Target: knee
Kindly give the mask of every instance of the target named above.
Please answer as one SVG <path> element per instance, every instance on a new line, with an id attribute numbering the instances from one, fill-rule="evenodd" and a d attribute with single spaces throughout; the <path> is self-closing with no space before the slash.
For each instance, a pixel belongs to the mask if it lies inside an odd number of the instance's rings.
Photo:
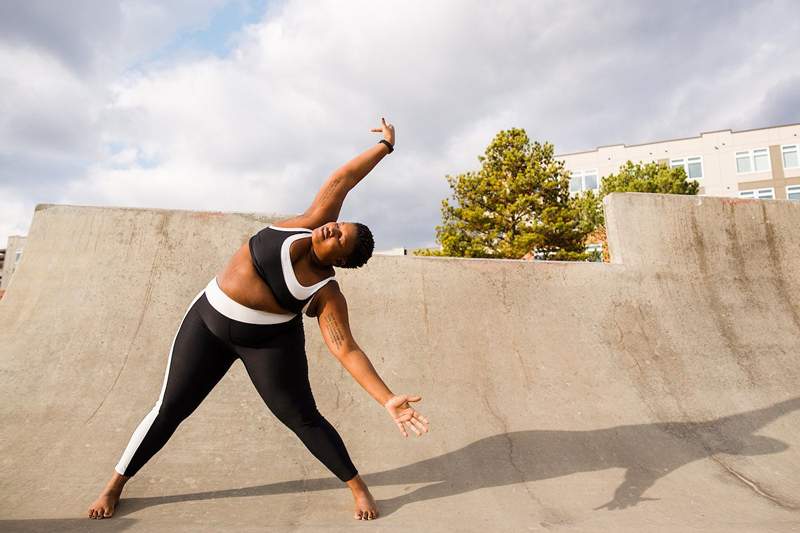
<path id="1" fill-rule="evenodd" d="M 277 418 L 288 427 L 294 430 L 307 427 L 319 426 L 323 420 L 323 416 L 316 408 L 308 409 L 287 408 L 276 411 L 273 411 Z"/>
<path id="2" fill-rule="evenodd" d="M 188 417 L 191 412 L 187 407 L 180 402 L 174 401 L 159 401 L 154 408 L 157 413 L 157 419 L 163 423 L 173 423 L 176 425 Z"/>

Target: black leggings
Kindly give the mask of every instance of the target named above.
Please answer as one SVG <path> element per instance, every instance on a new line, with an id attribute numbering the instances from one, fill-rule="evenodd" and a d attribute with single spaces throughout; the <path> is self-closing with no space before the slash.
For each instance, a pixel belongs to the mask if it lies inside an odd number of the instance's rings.
<path id="1" fill-rule="evenodd" d="M 311 453 L 342 481 L 349 481 L 358 473 L 339 434 L 317 409 L 309 383 L 302 314 L 297 315 L 287 322 L 276 324 L 252 324 L 231 319 L 217 311 L 208 301 L 205 292 L 201 292 L 189 308 L 176 334 L 168 360 L 167 369 L 159 400 L 138 426 L 116 467 L 117 473 L 132 477 L 168 440 L 181 422 L 191 414 L 225 374 L 235 360 L 241 358 L 252 381 L 267 406 L 275 416 L 298 436 Z"/>

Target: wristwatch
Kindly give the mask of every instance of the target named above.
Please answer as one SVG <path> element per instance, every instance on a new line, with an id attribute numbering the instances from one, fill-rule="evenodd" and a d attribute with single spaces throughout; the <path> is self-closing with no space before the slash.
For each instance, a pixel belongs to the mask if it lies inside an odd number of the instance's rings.
<path id="1" fill-rule="evenodd" d="M 384 144 L 388 147 L 389 151 L 389 153 L 392 153 L 394 149 L 392 144 L 390 143 L 386 140 L 384 139 L 382 139 L 378 142 Z"/>

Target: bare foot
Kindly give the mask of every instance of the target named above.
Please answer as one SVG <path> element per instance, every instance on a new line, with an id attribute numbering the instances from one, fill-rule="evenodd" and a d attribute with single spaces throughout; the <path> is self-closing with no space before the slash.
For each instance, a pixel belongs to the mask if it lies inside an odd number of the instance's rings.
<path id="1" fill-rule="evenodd" d="M 88 517 L 94 519 L 110 518 L 113 514 L 120 498 L 124 486 L 130 478 L 129 476 L 124 476 L 114 471 L 109 481 L 97 499 L 93 502 L 88 511 Z"/>
<path id="2" fill-rule="evenodd" d="M 120 493 L 116 492 L 104 492 L 93 502 L 88 511 L 88 517 L 94 519 L 99 519 L 110 518 L 113 514 L 116 506 L 120 498 Z"/>
<path id="3" fill-rule="evenodd" d="M 376 503 L 368 489 L 364 489 L 366 491 L 352 494 L 354 495 L 355 510 L 354 519 L 361 520 L 370 520 L 378 517 L 378 512 Z"/>
<path id="4" fill-rule="evenodd" d="M 370 520 L 378 517 L 377 506 L 369 490 L 360 475 L 356 474 L 352 479 L 346 482 L 351 489 L 354 498 L 355 510 L 354 519 L 361 520 Z"/>

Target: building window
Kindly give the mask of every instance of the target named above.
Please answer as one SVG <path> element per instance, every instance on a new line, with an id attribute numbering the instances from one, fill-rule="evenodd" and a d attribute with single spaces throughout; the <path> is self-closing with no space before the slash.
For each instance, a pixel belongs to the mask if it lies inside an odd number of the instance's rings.
<path id="1" fill-rule="evenodd" d="M 786 145 L 782 147 L 782 154 L 783 164 L 784 168 L 796 168 L 800 167 L 800 160 L 798 157 L 798 145 Z"/>
<path id="2" fill-rule="evenodd" d="M 702 157 L 698 156 L 696 157 L 692 157 L 675 159 L 671 159 L 670 164 L 671 168 L 683 167 L 688 178 L 698 180 L 703 178 L 703 172 Z"/>
<path id="3" fill-rule="evenodd" d="M 770 199 L 774 199 L 774 188 L 763 188 L 765 189 L 745 190 L 739 191 L 739 196 L 743 198 Z"/>
<path id="4" fill-rule="evenodd" d="M 19 262 L 20 259 L 22 254 L 22 250 L 17 250 L 15 254 L 15 264 Z"/>
<path id="5" fill-rule="evenodd" d="M 596 170 L 588 170 L 584 171 L 571 171 L 570 184 L 570 194 L 588 190 L 599 191 L 599 184 L 598 175 Z"/>
<path id="6" fill-rule="evenodd" d="M 591 243 L 586 245 L 585 252 L 590 255 L 590 260 L 600 262 L 602 262 L 603 258 L 602 253 L 603 249 L 602 247 L 602 243 Z"/>
<path id="7" fill-rule="evenodd" d="M 769 159 L 769 153 L 767 148 L 736 152 L 736 167 L 739 174 L 754 172 L 765 172 L 771 170 Z"/>
<path id="8" fill-rule="evenodd" d="M 787 199 L 791 200 L 800 201 L 800 185 L 795 185 L 791 186 L 786 186 L 786 193 Z"/>

